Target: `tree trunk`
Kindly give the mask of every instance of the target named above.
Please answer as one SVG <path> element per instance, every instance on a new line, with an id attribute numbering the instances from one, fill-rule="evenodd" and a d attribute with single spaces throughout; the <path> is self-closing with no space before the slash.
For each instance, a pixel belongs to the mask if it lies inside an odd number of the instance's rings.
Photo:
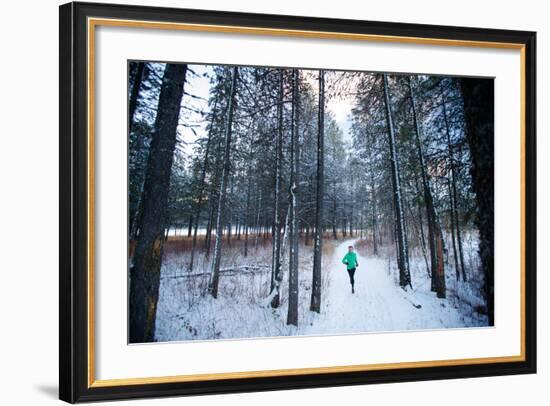
<path id="1" fill-rule="evenodd" d="M 231 245 L 232 225 L 232 210 L 230 210 L 229 213 L 227 223 L 227 241 L 229 248 Z M 229 203 L 225 209 L 227 212 L 228 208 L 232 207 L 234 184 L 234 182 L 231 182 L 231 184 L 229 196 L 228 201 L 229 199 Z"/>
<path id="2" fill-rule="evenodd" d="M 372 228 L 373 248 L 373 255 L 376 256 L 378 255 L 377 232 L 377 228 L 376 197 L 375 185 L 374 181 L 374 177 L 371 170 L 371 177 L 370 175 L 371 185 L 371 192 L 372 200 L 371 204 L 372 208 Z"/>
<path id="3" fill-rule="evenodd" d="M 211 242 L 212 236 L 212 226 L 214 218 L 215 206 L 213 201 L 211 201 L 211 205 L 209 213 L 209 219 L 207 225 L 206 233 L 205 238 L 205 247 L 204 245 L 205 251 L 205 258 L 208 259 L 210 255 Z M 211 195 L 211 200 L 213 196 L 214 195 Z"/>
<path id="4" fill-rule="evenodd" d="M 217 211 L 219 200 L 219 193 L 221 181 L 221 174 L 223 171 L 223 159 L 225 138 L 225 130 L 223 136 L 219 136 L 216 143 L 216 155 L 213 178 L 210 189 L 210 194 L 209 198 L 210 206 L 210 213 L 207 231 L 207 237 L 205 241 L 205 258 L 209 259 L 211 250 L 212 240 L 212 232 L 215 225 Z M 226 117 L 222 117 L 222 126 L 226 128 Z M 225 115 L 227 115 L 229 101 L 229 97 L 225 109 Z"/>
<path id="5" fill-rule="evenodd" d="M 486 301 L 490 327 L 494 325 L 494 208 L 494 79 L 461 78 L 460 84 L 464 101 L 464 110 L 466 137 L 469 145 L 472 160 L 470 172 L 473 180 L 473 188 L 476 194 L 477 209 L 475 222 L 480 234 L 479 251 L 484 277 L 483 291 Z"/>
<path id="6" fill-rule="evenodd" d="M 214 255 L 212 263 L 212 276 L 209 288 L 211 295 L 217 299 L 220 273 L 221 249 L 223 224 L 222 223 L 223 214 L 225 207 L 226 192 L 230 166 L 230 154 L 232 131 L 232 125 L 237 83 L 238 68 L 233 66 L 231 85 L 227 110 L 227 116 L 225 124 L 225 143 L 223 165 L 220 184 L 217 213 L 216 218 L 216 231 L 214 251 Z"/>
<path id="7" fill-rule="evenodd" d="M 143 200 L 143 185 L 142 183 L 140 190 L 138 203 L 137 204 L 137 208 L 133 216 L 131 221 L 130 232 L 129 236 L 130 240 L 135 240 L 139 233 L 142 222 L 142 216 L 143 208 L 142 210 Z"/>
<path id="8" fill-rule="evenodd" d="M 347 236 L 347 220 L 346 216 L 343 220 L 342 225 L 342 234 L 345 239 Z M 344 205 L 344 209 L 345 211 L 345 207 Z M 346 203 L 344 202 L 343 202 L 344 204 Z"/>
<path id="9" fill-rule="evenodd" d="M 298 258 L 298 221 L 297 217 L 298 185 L 298 108 L 298 71 L 293 69 L 292 76 L 292 108 L 291 131 L 291 146 L 290 150 L 291 156 L 291 168 L 289 194 L 289 198 L 291 207 L 290 216 L 290 228 L 289 232 L 290 242 L 289 271 L 289 292 L 287 324 L 298 326 L 298 304 L 299 284 L 298 271 L 299 267 Z"/>
<path id="10" fill-rule="evenodd" d="M 337 221 L 336 215 L 337 213 L 336 209 L 337 207 L 336 192 L 336 188 L 334 185 L 333 190 L 333 207 L 332 214 L 333 212 L 332 221 L 332 231 L 334 240 L 337 240 L 337 231 L 336 227 Z"/>
<path id="11" fill-rule="evenodd" d="M 191 215 L 189 216 L 188 229 L 187 236 L 188 238 L 191 237 L 192 233 L 193 223 L 193 215 Z"/>
<path id="12" fill-rule="evenodd" d="M 258 195 L 256 214 L 256 219 L 254 227 L 255 231 L 254 242 L 254 249 L 257 250 L 258 246 L 259 239 L 261 231 L 260 224 L 260 219 L 262 200 L 262 192 L 260 184 L 257 184 L 257 197 Z"/>
<path id="13" fill-rule="evenodd" d="M 454 247 L 455 251 L 455 262 L 457 270 L 457 280 L 460 272 L 462 275 L 463 281 L 466 281 L 466 277 L 461 234 L 458 214 L 457 203 L 456 172 L 454 157 L 451 141 L 445 99 L 443 99 L 443 111 L 446 133 L 447 139 L 448 155 L 450 163 L 451 186 L 450 190 L 451 206 L 451 214 L 456 233 L 457 247 Z M 458 248 L 458 258 L 456 255 L 456 248 Z M 453 245 L 454 243 L 454 233 L 453 235 Z"/>
<path id="14" fill-rule="evenodd" d="M 128 132 L 131 133 L 134 120 L 135 112 L 137 108 L 137 101 L 138 99 L 143 77 L 144 77 L 145 63 L 139 62 L 137 65 L 136 71 L 132 87 L 130 93 L 128 108 Z"/>
<path id="15" fill-rule="evenodd" d="M 392 117 L 391 108 L 391 101 L 389 92 L 387 75 L 383 74 L 383 82 L 386 120 L 388 133 L 388 141 L 390 149 L 392 181 L 396 222 L 396 227 L 398 247 L 398 255 L 399 281 L 401 288 L 408 285 L 412 287 L 409 268 L 408 251 L 401 189 L 400 172 Z"/>
<path id="16" fill-rule="evenodd" d="M 315 312 L 320 313 L 321 303 L 322 261 L 322 239 L 323 217 L 324 181 L 324 110 L 325 106 L 324 95 L 324 70 L 319 70 L 319 102 L 318 125 L 317 156 L 317 172 L 315 224 L 314 249 L 312 288 L 312 292 L 310 310 Z"/>
<path id="17" fill-rule="evenodd" d="M 248 257 L 248 251 L 249 229 L 249 214 L 250 200 L 251 180 L 251 176 L 249 176 L 248 179 L 247 191 L 246 200 L 245 221 L 245 228 L 244 235 L 245 233 L 244 242 L 244 257 Z"/>
<path id="18" fill-rule="evenodd" d="M 132 132 L 134 124 L 135 112 L 137 108 L 137 102 L 143 79 L 148 76 L 147 72 L 148 72 L 147 66 L 141 61 L 137 66 L 130 95 L 128 107 L 128 135 Z M 142 221 L 141 216 L 143 210 L 142 205 L 143 183 L 141 185 L 136 211 L 132 215 L 129 228 L 130 232 L 130 240 L 134 240 L 138 234 L 140 225 Z M 143 136 L 141 141 L 143 143 Z"/>
<path id="19" fill-rule="evenodd" d="M 350 164 L 350 172 L 351 185 L 350 202 L 349 207 L 350 205 L 349 220 L 349 232 L 351 237 L 355 236 L 353 232 L 354 228 L 354 204 L 355 202 L 354 198 L 355 182 L 352 165 Z"/>
<path id="20" fill-rule="evenodd" d="M 446 295 L 446 289 L 443 254 L 443 239 L 434 205 L 429 179 L 426 170 L 426 165 L 422 145 L 420 124 L 417 115 L 416 103 L 409 76 L 408 84 L 412 108 L 416 142 L 418 157 L 420 164 L 428 226 L 428 235 L 430 251 L 431 267 L 430 271 L 432 278 L 432 291 L 437 292 L 437 297 L 444 298 Z"/>
<path id="21" fill-rule="evenodd" d="M 456 280 L 459 280 L 460 276 L 460 271 L 459 260 L 457 251 L 457 247 L 455 235 L 456 226 L 453 205 L 454 207 L 453 196 L 451 186 L 451 182 L 449 179 L 447 182 L 447 187 L 449 198 L 450 225 L 451 236 L 451 240 L 455 265 Z"/>
<path id="22" fill-rule="evenodd" d="M 181 64 L 167 64 L 164 75 L 159 100 L 158 111 L 154 126 L 154 134 L 147 166 L 143 194 L 143 222 L 137 242 L 132 265 L 130 269 L 130 343 L 149 342 L 154 340 L 156 314 L 160 277 L 160 272 L 164 239 L 163 235 L 167 214 L 167 208 L 169 185 L 175 146 L 180 107 L 187 70 L 187 65 Z"/>
<path id="23" fill-rule="evenodd" d="M 198 197 L 196 202 L 194 218 L 194 224 L 192 244 L 190 262 L 188 267 L 189 271 L 193 270 L 195 250 L 196 249 L 198 229 L 201 211 L 202 202 L 204 195 L 206 173 L 208 169 L 208 163 L 212 139 L 212 129 L 214 126 L 214 121 L 216 114 L 218 98 L 216 96 L 212 112 L 212 121 L 210 125 L 205 152 L 204 160 L 199 184 L 199 190 Z"/>
<path id="24" fill-rule="evenodd" d="M 421 244 L 422 251 L 426 267 L 427 274 L 431 277 L 430 264 L 427 257 L 426 245 L 426 241 L 424 229 L 423 225 L 422 206 L 420 203 L 417 206 L 417 214 L 419 226 L 419 229 Z M 423 195 L 418 184 L 418 179 L 416 176 L 415 181 L 415 188 L 417 195 L 422 196 Z M 422 153 L 422 148 L 421 151 Z"/>
<path id="25" fill-rule="evenodd" d="M 364 208 L 363 206 L 361 207 L 359 223 L 360 231 L 360 238 L 362 241 L 363 237 L 363 231 L 364 225 L 363 212 Z"/>
<path id="26" fill-rule="evenodd" d="M 420 234 L 422 251 L 425 262 L 427 272 L 430 277 L 431 277 L 431 273 L 426 251 L 426 242 L 423 224 L 423 220 L 422 211 L 419 205 L 418 210 L 418 218 Z"/>
<path id="27" fill-rule="evenodd" d="M 270 305 L 274 308 L 278 308 L 280 304 L 280 284 L 282 280 L 281 263 L 280 259 L 281 249 L 281 241 L 280 202 L 280 192 L 282 172 L 282 154 L 283 132 L 283 86 L 284 74 L 282 68 L 279 71 L 279 82 L 277 112 L 277 143 L 275 161 L 275 191 L 274 214 L 273 235 L 272 266 L 271 292 L 275 291 Z"/>

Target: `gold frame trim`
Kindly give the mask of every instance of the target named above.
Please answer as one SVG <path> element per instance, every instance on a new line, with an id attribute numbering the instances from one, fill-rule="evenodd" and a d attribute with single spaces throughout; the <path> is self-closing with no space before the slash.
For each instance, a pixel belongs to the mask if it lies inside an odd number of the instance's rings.
<path id="1" fill-rule="evenodd" d="M 252 27 L 221 25 L 158 22 L 148 21 L 100 18 L 87 18 L 87 38 L 88 124 L 88 271 L 87 275 L 88 291 L 88 388 L 107 387 L 131 385 L 168 383 L 263 377 L 272 377 L 383 370 L 402 368 L 414 368 L 514 362 L 526 361 L 525 285 L 525 180 L 526 94 L 526 45 L 517 43 L 477 41 L 365 34 Z M 99 380 L 95 379 L 95 341 L 94 337 L 95 315 L 94 243 L 95 233 L 94 227 L 95 153 L 95 92 L 95 30 L 97 26 L 123 27 L 241 34 L 326 39 L 333 39 L 440 46 L 473 47 L 520 50 L 520 110 L 520 153 L 521 231 L 520 261 L 520 354 L 511 356 L 389 363 L 286 369 L 182 375 Z"/>

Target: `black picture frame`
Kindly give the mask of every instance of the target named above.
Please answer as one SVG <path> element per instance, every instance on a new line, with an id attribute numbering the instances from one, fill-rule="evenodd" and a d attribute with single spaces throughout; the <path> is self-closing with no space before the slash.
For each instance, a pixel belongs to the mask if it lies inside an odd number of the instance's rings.
<path id="1" fill-rule="evenodd" d="M 70 403 L 75 402 L 185 395 L 227 393 L 428 380 L 535 373 L 536 369 L 536 32 L 365 21 L 166 8 L 76 2 L 60 6 L 60 31 L 59 35 L 60 63 L 60 108 L 59 113 L 60 133 L 59 146 L 60 150 L 59 173 L 60 190 L 59 313 L 60 318 L 59 337 L 59 398 Z M 87 275 L 88 259 L 88 222 L 87 211 L 90 199 L 87 187 L 87 128 L 88 124 L 87 91 L 87 21 L 88 17 L 265 28 L 272 29 L 292 30 L 462 41 L 481 41 L 491 43 L 513 43 L 524 48 L 524 144 L 525 148 L 524 171 L 524 225 L 525 233 L 523 265 L 525 270 L 524 297 L 524 359 L 512 362 L 479 363 L 330 373 L 314 373 L 280 376 L 236 378 L 181 382 L 169 382 L 105 386 L 90 385 L 88 344 L 89 336 L 87 307 L 89 290 Z"/>

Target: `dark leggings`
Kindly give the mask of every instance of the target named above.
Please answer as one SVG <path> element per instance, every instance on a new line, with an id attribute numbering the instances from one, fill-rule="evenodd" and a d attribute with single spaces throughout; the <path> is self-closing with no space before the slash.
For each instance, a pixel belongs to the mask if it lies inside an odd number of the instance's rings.
<path id="1" fill-rule="evenodd" d="M 354 284 L 354 276 L 356 268 L 351 268 L 353 269 L 347 269 L 348 275 L 349 273 L 350 282 L 353 288 Z"/>

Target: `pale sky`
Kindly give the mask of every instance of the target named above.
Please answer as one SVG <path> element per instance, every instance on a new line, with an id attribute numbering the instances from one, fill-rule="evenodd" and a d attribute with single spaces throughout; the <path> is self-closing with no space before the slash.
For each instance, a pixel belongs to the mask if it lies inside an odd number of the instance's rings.
<path id="1" fill-rule="evenodd" d="M 344 98 L 334 99 L 330 99 L 327 103 L 326 107 L 333 115 L 336 122 L 343 132 L 343 138 L 347 141 L 351 141 L 351 121 L 350 117 L 353 106 L 353 102 L 351 97 Z"/>
<path id="2" fill-rule="evenodd" d="M 186 82 L 184 92 L 201 98 L 205 100 L 195 98 L 185 95 L 182 101 L 182 106 L 192 106 L 193 109 L 200 111 L 208 112 L 208 100 L 210 88 L 210 75 L 213 71 L 211 66 L 205 65 L 189 65 L 189 68 L 197 74 L 192 76 Z M 179 130 L 185 145 L 181 145 L 188 157 L 191 153 L 195 143 L 198 138 L 202 138 L 206 136 L 206 127 L 207 123 L 201 115 L 201 114 L 184 110 L 184 114 L 180 116 L 180 125 Z M 181 126 L 181 124 L 190 125 L 198 125 L 192 128 Z M 207 73 L 209 76 L 202 76 Z"/>
<path id="3" fill-rule="evenodd" d="M 207 65 L 189 65 L 189 68 L 194 71 L 197 75 L 190 76 L 185 86 L 185 92 L 206 100 L 202 100 L 185 95 L 182 101 L 182 107 L 190 106 L 195 110 L 207 112 L 208 108 L 207 101 L 211 85 L 209 76 L 213 73 L 212 67 Z M 184 140 L 184 145 L 180 145 L 186 155 L 190 155 L 197 139 L 206 136 L 206 124 L 201 114 L 184 109 L 181 117 L 179 130 L 181 138 Z M 351 141 L 351 133 L 350 135 L 351 121 L 350 117 L 353 104 L 353 99 L 350 95 L 336 98 L 327 98 L 326 104 L 326 108 L 332 115 L 343 132 L 344 140 Z M 304 70 L 304 77 L 311 85 L 314 90 L 317 90 L 318 85 L 317 78 L 317 71 Z M 327 76 L 327 81 L 331 79 Z M 204 74 L 208 74 L 205 78 Z"/>

